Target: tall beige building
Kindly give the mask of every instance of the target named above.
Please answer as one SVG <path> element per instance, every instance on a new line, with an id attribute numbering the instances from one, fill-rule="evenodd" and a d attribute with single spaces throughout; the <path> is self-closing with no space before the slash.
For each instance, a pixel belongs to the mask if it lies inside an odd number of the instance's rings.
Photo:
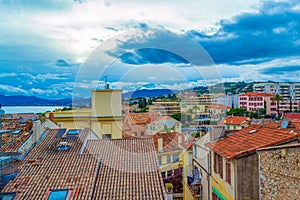
<path id="1" fill-rule="evenodd" d="M 54 117 L 53 121 L 62 127 L 67 128 L 90 128 L 101 138 L 110 138 L 115 139 L 122 138 L 122 123 L 123 119 L 121 105 L 121 94 L 122 90 L 104 89 L 106 90 L 92 90 L 92 108 L 77 109 L 68 111 L 59 111 L 53 112 Z"/>
<path id="2" fill-rule="evenodd" d="M 115 90 L 108 89 L 104 90 L 92 90 L 92 112 L 91 116 L 92 120 L 92 125 L 91 129 L 96 133 L 104 138 L 110 138 L 114 139 L 118 138 L 122 138 L 122 124 L 123 116 L 122 118 L 121 98 L 121 94 L 122 90 Z"/>

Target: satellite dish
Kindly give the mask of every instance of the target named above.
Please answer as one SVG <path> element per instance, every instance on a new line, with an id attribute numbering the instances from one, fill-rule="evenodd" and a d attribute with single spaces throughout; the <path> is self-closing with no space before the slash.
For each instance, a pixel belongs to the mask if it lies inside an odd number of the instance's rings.
<path id="1" fill-rule="evenodd" d="M 288 121 L 284 120 L 281 125 L 282 128 L 287 128 L 288 126 Z"/>

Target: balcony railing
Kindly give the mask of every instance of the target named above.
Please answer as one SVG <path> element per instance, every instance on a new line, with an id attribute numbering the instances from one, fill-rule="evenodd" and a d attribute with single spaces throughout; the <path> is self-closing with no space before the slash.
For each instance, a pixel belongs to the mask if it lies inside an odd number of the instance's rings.
<path id="1" fill-rule="evenodd" d="M 192 194 L 194 198 L 198 199 L 202 199 L 202 186 L 199 182 L 199 184 L 197 184 L 191 185 L 193 184 L 188 185 L 188 187 Z"/>

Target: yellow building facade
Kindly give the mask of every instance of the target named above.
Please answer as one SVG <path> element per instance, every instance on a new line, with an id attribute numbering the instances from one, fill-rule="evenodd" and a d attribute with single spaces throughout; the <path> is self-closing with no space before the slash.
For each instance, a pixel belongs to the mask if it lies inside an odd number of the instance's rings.
<path id="1" fill-rule="evenodd" d="M 235 162 L 226 160 L 225 158 L 219 155 L 222 160 L 222 162 L 214 162 L 216 154 L 212 151 L 211 154 L 211 166 L 212 166 L 210 182 L 211 184 L 210 190 L 211 189 L 212 196 L 215 195 L 220 199 L 223 200 L 233 200 L 234 198 L 234 187 L 235 183 L 234 174 L 234 163 Z M 226 177 L 229 173 L 227 172 L 226 174 L 226 162 L 228 163 L 229 161 L 230 165 L 230 182 L 229 184 Z M 221 173 L 214 170 L 216 167 L 218 171 L 220 168 L 222 171 Z M 215 165 L 215 164 L 219 164 L 222 163 L 222 167 L 216 166 Z M 222 174 L 222 175 L 219 174 L 223 173 Z"/>
<path id="2" fill-rule="evenodd" d="M 107 89 L 103 90 L 92 90 L 92 107 L 87 109 L 78 109 L 67 111 L 59 111 L 53 112 L 54 118 L 54 122 L 63 127 L 68 128 L 90 128 L 101 138 L 110 138 L 115 139 L 122 138 L 122 123 L 123 119 L 121 105 L 121 94 L 122 90 L 116 90 Z"/>

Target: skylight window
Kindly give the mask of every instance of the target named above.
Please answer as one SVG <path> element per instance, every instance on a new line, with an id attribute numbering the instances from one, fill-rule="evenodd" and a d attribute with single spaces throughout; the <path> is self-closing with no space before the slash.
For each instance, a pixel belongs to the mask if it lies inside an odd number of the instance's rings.
<path id="1" fill-rule="evenodd" d="M 74 139 L 78 138 L 78 136 L 80 132 L 80 130 L 72 129 L 74 130 L 68 130 L 67 135 L 66 133 L 66 138 L 69 139 Z"/>
<path id="2" fill-rule="evenodd" d="M 0 193 L 0 200 L 14 200 L 16 196 L 16 193 L 14 192 L 9 192 L 7 193 Z"/>
<path id="3" fill-rule="evenodd" d="M 77 130 L 75 129 L 73 130 L 69 130 L 67 134 L 70 135 L 78 135 L 80 131 L 81 130 Z"/>
<path id="4" fill-rule="evenodd" d="M 251 134 L 259 131 L 257 130 L 252 130 L 247 133 Z"/>
<path id="5" fill-rule="evenodd" d="M 51 190 L 49 196 L 48 195 L 48 200 L 66 200 L 68 199 L 68 195 L 69 191 L 68 189 L 61 189 L 57 190 Z"/>
<path id="6" fill-rule="evenodd" d="M 58 146 L 58 150 L 67 150 L 69 147 L 68 143 L 66 142 L 60 142 Z"/>

